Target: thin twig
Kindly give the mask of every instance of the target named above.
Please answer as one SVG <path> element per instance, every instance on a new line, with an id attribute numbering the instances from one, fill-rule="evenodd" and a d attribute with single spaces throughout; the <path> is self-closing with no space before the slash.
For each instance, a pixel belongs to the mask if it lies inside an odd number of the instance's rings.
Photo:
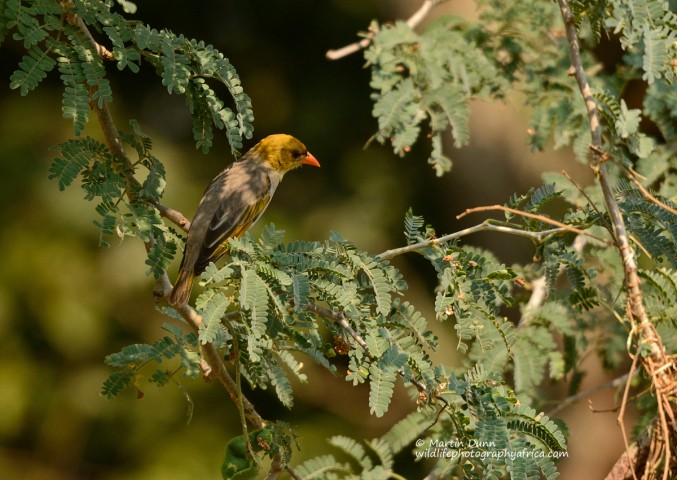
<path id="1" fill-rule="evenodd" d="M 677 215 L 677 210 L 671 207 L 658 199 L 649 192 L 637 179 L 635 173 L 629 171 L 628 177 L 638 188 L 646 199 L 669 212 L 673 214 L 673 215 Z"/>
<path id="2" fill-rule="evenodd" d="M 628 380 L 629 375 L 627 373 L 608 382 L 601 384 L 595 386 L 570 396 L 560 401 L 556 407 L 550 410 L 547 414 L 549 417 L 553 417 L 561 411 L 569 406 L 602 390 L 616 388 L 622 385 Z"/>
<path id="3" fill-rule="evenodd" d="M 372 43 L 374 35 L 378 32 L 370 30 L 362 40 L 337 49 L 330 50 L 326 52 L 326 58 L 330 60 L 337 60 L 366 48 Z M 416 12 L 406 20 L 407 25 L 412 29 L 418 26 L 425 18 L 435 6 L 448 0 L 425 0 Z"/>
<path id="4" fill-rule="evenodd" d="M 308 304 L 305 309 L 316 313 L 327 319 L 331 320 L 337 324 L 352 337 L 368 356 L 370 356 L 369 349 L 365 341 L 350 325 L 343 312 L 334 312 L 328 309 L 312 304 Z"/>
<path id="5" fill-rule="evenodd" d="M 600 221 L 607 230 L 613 235 L 613 231 L 606 221 L 604 217 L 595 204 L 582 187 L 576 183 L 566 170 L 562 170 L 562 173 L 565 177 L 584 197 L 588 202 L 588 204 L 592 207 L 599 217 Z"/>
<path id="6" fill-rule="evenodd" d="M 388 250 L 374 257 L 383 260 L 387 260 L 399 255 L 438 245 L 438 244 L 448 242 L 454 239 L 478 232 L 487 231 L 501 232 L 534 239 L 537 241 L 541 241 L 546 237 L 552 234 L 562 232 L 563 228 L 558 228 L 535 232 L 531 232 L 516 228 L 493 224 L 488 221 L 486 221 L 477 225 L 437 238 L 430 239 L 403 247 Z"/>
<path id="7" fill-rule="evenodd" d="M 550 224 L 565 230 L 592 238 L 609 245 L 613 245 L 613 243 L 608 240 L 590 233 L 544 216 L 523 211 L 500 205 L 492 205 L 488 206 L 481 206 L 467 209 L 455 218 L 459 219 L 471 213 L 486 211 L 499 210 L 534 219 Z"/>
<path id="8" fill-rule="evenodd" d="M 633 360 L 628 375 L 625 386 L 621 403 L 621 408 L 617 417 L 617 422 L 621 430 L 625 448 L 630 463 L 632 474 L 635 480 L 637 480 L 635 472 L 636 469 L 632 462 L 632 457 L 629 452 L 630 448 L 627 434 L 625 429 L 624 422 L 625 409 L 626 407 L 629 394 L 632 376 L 634 376 L 638 361 L 640 355 L 636 354 L 632 356 Z"/>

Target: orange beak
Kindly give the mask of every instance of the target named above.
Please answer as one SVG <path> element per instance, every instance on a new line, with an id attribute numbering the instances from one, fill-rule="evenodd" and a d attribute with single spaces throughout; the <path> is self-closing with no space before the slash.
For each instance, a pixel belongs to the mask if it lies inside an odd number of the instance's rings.
<path id="1" fill-rule="evenodd" d="M 308 151 L 304 159 L 301 163 L 318 167 L 320 167 L 320 164 L 316 158 L 309 152 Z"/>

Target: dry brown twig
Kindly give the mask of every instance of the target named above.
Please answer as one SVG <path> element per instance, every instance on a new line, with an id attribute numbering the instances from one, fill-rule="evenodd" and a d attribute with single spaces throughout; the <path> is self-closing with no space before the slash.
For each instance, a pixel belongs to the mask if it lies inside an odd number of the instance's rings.
<path id="1" fill-rule="evenodd" d="M 605 163 L 608 157 L 603 148 L 600 115 L 582 63 L 573 13 L 566 0 L 557 0 L 560 10 L 567 38 L 572 67 L 571 71 L 576 81 L 586 106 L 591 134 L 591 166 L 597 175 L 612 226 L 616 245 L 619 250 L 624 270 L 624 280 L 627 297 L 627 305 L 626 312 L 632 326 L 632 331 L 636 336 L 636 348 L 648 349 L 648 353 L 642 355 L 638 352 L 633 355 L 633 364 L 638 357 L 651 379 L 658 406 L 659 424 L 655 431 L 651 442 L 653 446 L 659 446 L 663 460 L 663 479 L 667 480 L 671 467 L 670 423 L 667 419 L 674 419 L 670 396 L 674 394 L 677 382 L 675 366 L 666 352 L 661 339 L 654 325 L 650 321 L 644 306 L 638 273 L 633 251 L 620 209 L 613 194 Z M 623 416 L 625 410 L 624 405 L 619 414 L 618 421 L 623 433 L 628 459 L 633 464 L 629 445 L 624 431 Z M 650 477 L 655 477 L 657 470 L 649 471 Z M 636 469 L 636 464 L 632 466 L 633 476 Z M 658 463 L 654 463 L 654 467 L 658 468 Z"/>
<path id="2" fill-rule="evenodd" d="M 469 214 L 485 211 L 499 210 L 511 213 L 517 215 L 535 219 L 545 223 L 553 225 L 561 229 L 592 238 L 611 246 L 613 243 L 606 239 L 577 228 L 549 218 L 544 216 L 523 211 L 500 205 L 491 205 L 489 206 L 481 206 L 467 209 L 455 218 L 459 219 Z"/>
<path id="3" fill-rule="evenodd" d="M 552 418 L 560 412 L 571 405 L 600 391 L 607 389 L 614 389 L 619 387 L 627 382 L 629 375 L 627 372 L 626 374 L 602 384 L 596 385 L 592 387 L 565 398 L 558 403 L 557 406 L 547 412 L 547 415 Z"/>
<path id="4" fill-rule="evenodd" d="M 677 215 L 677 210 L 671 207 L 658 199 L 647 190 L 641 183 L 637 178 L 637 174 L 633 171 L 628 171 L 627 174 L 628 178 L 635 184 L 645 198 L 651 202 L 671 213 L 674 215 Z"/>

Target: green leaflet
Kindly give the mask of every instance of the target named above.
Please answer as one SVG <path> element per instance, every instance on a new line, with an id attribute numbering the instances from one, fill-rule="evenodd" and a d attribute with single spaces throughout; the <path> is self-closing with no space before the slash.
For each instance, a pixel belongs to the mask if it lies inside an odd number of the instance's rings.
<path id="1" fill-rule="evenodd" d="M 339 435 L 335 435 L 327 440 L 332 445 L 338 448 L 358 462 L 361 467 L 366 470 L 370 470 L 373 466 L 373 462 L 362 445 L 349 437 Z"/>
<path id="2" fill-rule="evenodd" d="M 208 305 L 202 313 L 203 328 L 200 331 L 199 337 L 202 345 L 209 343 L 215 342 L 222 328 L 221 320 L 223 316 L 231 303 L 231 301 L 224 295 L 219 295 L 214 300 L 216 301 L 209 302 Z"/>
<path id="3" fill-rule="evenodd" d="M 370 386 L 369 401 L 370 412 L 378 417 L 382 417 L 388 409 L 392 397 L 396 375 L 393 371 L 382 370 L 377 365 L 372 365 L 369 369 L 369 382 Z"/>

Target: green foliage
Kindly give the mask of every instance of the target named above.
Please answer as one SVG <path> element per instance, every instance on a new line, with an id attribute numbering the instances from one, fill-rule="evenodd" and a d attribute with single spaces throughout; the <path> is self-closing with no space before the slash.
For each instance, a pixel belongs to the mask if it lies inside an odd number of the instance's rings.
<path id="1" fill-rule="evenodd" d="M 403 156 L 418 139 L 423 128 L 429 130 L 432 141 L 432 152 L 428 160 L 439 176 L 451 169 L 451 160 L 442 154 L 442 134 L 448 127 L 452 129 L 455 147 L 461 147 L 469 142 L 469 108 L 467 102 L 471 98 L 503 95 L 506 86 L 500 67 L 489 53 L 492 48 L 488 39 L 477 36 L 474 31 L 465 29 L 465 23 L 455 18 L 446 18 L 442 21 L 434 22 L 422 33 L 414 32 L 405 22 L 397 22 L 393 25 L 381 25 L 365 55 L 367 65 L 371 67 L 374 105 L 373 114 L 378 120 L 378 130 L 375 137 L 380 143 L 391 142 L 395 153 Z"/>
<path id="2" fill-rule="evenodd" d="M 101 0 L 78 0 L 66 3 L 44 0 L 3 0 L 4 7 L 0 15 L 0 43 L 8 32 L 13 32 L 12 39 L 23 42 L 26 53 L 10 79 L 10 88 L 19 89 L 22 95 L 26 95 L 37 87 L 57 65 L 64 88 L 62 116 L 72 120 L 76 137 L 81 134 L 89 118 L 89 102 L 94 102 L 100 107 L 113 100 L 112 90 L 105 71 L 104 60 L 115 61 L 119 70 L 127 69 L 133 73 L 138 73 L 144 61 L 152 66 L 169 92 L 185 95 L 193 120 L 196 146 L 206 153 L 212 146 L 213 128 L 224 130 L 233 154 L 238 154 L 243 138 L 251 138 L 253 131 L 253 115 L 250 98 L 244 93 L 238 74 L 230 62 L 211 45 L 164 30 L 159 31 L 129 19 L 114 10 L 113 2 Z M 229 108 L 216 94 L 210 83 L 225 85 L 234 106 Z M 81 26 L 102 33 L 108 43 L 97 47 Z M 137 9 L 130 1 L 119 2 L 127 14 Z"/>
<path id="3" fill-rule="evenodd" d="M 158 31 L 142 24 L 134 29 L 132 38 L 143 58 L 155 67 L 169 93 L 176 93 L 186 95 L 186 101 L 193 118 L 193 130 L 196 146 L 206 153 L 211 149 L 213 136 L 213 126 L 224 131 L 234 154 L 242 146 L 242 138 L 251 138 L 253 131 L 253 115 L 250 98 L 244 93 L 238 74 L 230 62 L 219 52 L 213 46 L 177 35 L 167 30 Z M 235 111 L 227 106 L 218 97 L 208 81 L 216 82 L 225 85 L 235 104 Z"/>
<path id="4" fill-rule="evenodd" d="M 389 25 L 372 25 L 371 30 L 376 31 L 371 46 L 365 51 L 365 58 L 371 70 L 374 106 L 373 115 L 378 119 L 378 130 L 374 137 L 381 143 L 391 142 L 395 153 L 403 155 L 410 150 L 425 128 L 431 141 L 431 154 L 428 160 L 439 176 L 451 169 L 451 160 L 442 153 L 443 133 L 450 126 L 456 149 L 469 143 L 469 100 L 479 98 L 504 98 L 511 87 L 522 90 L 534 109 L 530 141 L 534 148 L 542 149 L 550 136 L 554 136 L 555 148 L 573 144 L 579 158 L 586 162 L 589 135 L 584 103 L 570 101 L 577 88 L 568 75 L 569 60 L 564 37 L 559 45 L 541 41 L 561 21 L 548 6 L 530 2 L 511 2 L 505 5 L 487 0 L 480 3 L 480 18 L 476 23 L 449 16 L 431 22 L 422 32 L 414 32 L 404 21 Z M 576 1 L 572 3 L 581 36 L 586 32 L 580 25 L 585 18 L 590 27 L 591 41 L 598 43 L 603 32 L 621 35 L 621 45 L 628 53 L 626 60 L 631 67 L 643 70 L 641 77 L 651 85 L 664 79 L 671 83 L 675 78 L 675 65 L 677 16 L 667 8 L 667 2 L 660 0 L 635 0 L 628 2 L 619 0 L 607 2 Z M 619 135 L 609 137 L 641 158 L 649 154 L 653 146 L 647 136 L 639 132 L 639 110 L 627 108 L 623 100 L 616 100 L 602 90 L 595 90 L 598 100 L 609 99 L 618 108 L 609 108 L 611 128 L 619 131 Z M 590 64 L 593 60 L 584 51 L 584 60 Z M 605 3 L 609 3 L 610 15 L 605 14 Z"/>
<path id="5" fill-rule="evenodd" d="M 305 465 L 314 465 L 317 473 L 307 478 L 332 478 L 329 473 L 349 473 L 360 478 L 393 478 L 393 456 L 406 448 L 410 448 L 415 459 L 435 459 L 437 462 L 431 474 L 439 478 L 508 478 L 521 478 L 514 472 L 528 469 L 532 475 L 553 479 L 558 476 L 553 460 L 565 455 L 565 437 L 552 420 L 530 408 L 519 405 L 515 396 L 497 381 L 497 377 L 488 375 L 479 365 L 460 378 L 452 374 L 446 380 L 447 389 L 442 393 L 445 403 L 439 416 L 429 410 L 414 412 L 396 424 L 382 437 L 365 442 L 370 451 L 353 439 L 341 436 L 331 437 L 328 442 L 350 456 L 350 464 L 340 463 L 332 456 L 324 456 L 309 460 L 303 465 L 303 472 L 310 472 Z"/>
<path id="6" fill-rule="evenodd" d="M 128 345 L 105 359 L 113 371 L 100 390 L 109 399 L 132 387 L 142 396 L 145 381 L 159 387 L 179 383 L 176 376 L 199 378 L 203 347 L 210 343 L 252 388 L 269 389 L 287 409 L 295 404 L 293 385 L 309 381 L 303 369 L 305 357 L 354 385 L 368 385 L 368 405 L 358 406 L 378 417 L 387 416 L 398 383 L 417 399 L 416 408 L 381 437 L 363 442 L 336 435 L 328 440 L 348 461 L 324 454 L 294 468 L 302 478 L 394 478 L 394 456 L 408 449 L 414 459 L 431 459 L 431 476 L 439 478 L 557 478 L 556 459 L 567 453 L 564 429 L 536 408 L 541 408 L 544 382 L 569 380 L 569 391 L 576 394 L 584 374 L 581 358 L 596 349 L 606 367 L 619 367 L 635 339 L 625 312 L 624 274 L 600 192 L 593 186 L 580 190 L 559 174 L 546 174 L 545 184 L 508 198 L 504 219 L 484 222 L 532 239 L 533 259 L 524 265 L 506 265 L 490 252 L 460 243 L 462 235 L 440 236 L 410 209 L 404 217 L 404 240 L 431 264 L 437 276 L 434 317 L 456 333 L 461 362 L 453 367 L 432 362 L 437 342 L 421 312 L 404 296 L 408 286 L 399 270 L 381 256 L 362 251 L 335 232 L 324 242 L 284 242 L 284 232 L 270 224 L 256 240 L 249 234 L 229 242 L 230 260 L 223 266 L 209 265 L 200 280 L 204 289 L 194 305 L 203 320 L 198 331 L 186 333 L 182 315 L 168 306 L 160 310 L 171 318 L 164 336 L 151 343 Z M 9 83 L 24 96 L 38 87 L 56 67 L 64 88 L 61 113 L 72 121 L 75 138 L 60 143 L 48 173 L 61 190 L 77 182 L 95 207 L 102 245 L 112 237 L 136 236 L 146 243 L 148 274 L 161 279 L 171 264 L 181 241 L 157 210 L 165 187 L 165 167 L 152 153 L 152 141 L 134 120 L 120 138 L 135 159 L 120 158 L 104 144 L 82 134 L 93 108 L 102 108 L 114 99 L 104 64 L 113 61 L 118 69 L 136 73 L 148 63 L 169 94 L 184 95 L 192 117 L 195 145 L 206 153 L 212 146 L 216 128 L 225 132 L 233 155 L 252 134 L 253 109 L 232 63 L 210 45 L 126 18 L 137 6 L 125 0 L 78 0 L 66 4 L 45 0 L 0 0 L 0 43 L 10 36 L 26 51 Z M 480 0 L 477 21 L 442 15 L 417 32 L 404 22 L 372 26 L 371 44 L 364 54 L 370 71 L 377 142 L 391 142 L 395 154 L 405 155 L 423 138 L 430 139 L 429 162 L 439 176 L 453 165 L 445 152 L 445 132 L 450 129 L 455 149 L 470 143 L 470 101 L 523 98 L 532 109 L 527 141 L 536 149 L 571 147 L 579 161 L 589 161 L 590 128 L 587 112 L 570 71 L 570 56 L 558 9 L 553 2 Z M 677 94 L 674 88 L 677 19 L 663 0 L 571 0 L 581 53 L 601 119 L 603 158 L 615 183 L 614 192 L 639 263 L 646 309 L 671 354 L 677 349 L 677 224 L 675 219 Z M 295 435 L 287 425 L 265 421 L 267 427 L 229 440 L 222 467 L 222 478 L 256 478 L 262 456 L 289 465 Z M 616 38 L 625 54 L 614 68 L 599 68 L 594 50 L 603 37 Z M 625 89 L 635 81 L 647 86 L 642 104 L 631 103 Z M 226 102 L 215 94 L 220 84 L 230 95 Z M 95 31 L 103 45 L 95 45 L 86 30 Z M 648 390 L 648 379 L 640 379 L 640 388 Z"/>
<path id="7" fill-rule="evenodd" d="M 648 201 L 640 190 L 626 181 L 621 181 L 617 189 L 617 193 L 621 200 L 619 204 L 624 214 L 628 228 L 636 237 L 636 241 L 648 255 L 658 263 L 666 263 L 672 268 L 677 268 L 677 216 L 656 203 Z M 653 197 L 674 210 L 676 204 L 656 193 Z"/>
<path id="8" fill-rule="evenodd" d="M 642 287 L 645 291 L 645 301 L 652 321 L 658 325 L 662 325 L 666 323 L 674 328 L 677 321 L 677 286 L 677 272 L 673 269 L 661 268 L 656 270 L 641 270 L 640 275 L 644 282 Z M 674 351 L 675 345 L 670 349 Z"/>
<path id="9" fill-rule="evenodd" d="M 87 200 L 98 202 L 95 208 L 101 219 L 94 222 L 100 228 L 102 244 L 109 245 L 105 239 L 111 236 L 136 236 L 149 243 L 148 256 L 146 263 L 149 267 L 148 272 L 158 278 L 171 263 L 176 252 L 177 236 L 162 221 L 158 212 L 152 205 L 161 198 L 165 184 L 165 172 L 163 164 L 151 153 L 152 143 L 149 137 L 143 133 L 135 121 L 130 121 L 134 134 L 122 133 L 120 137 L 136 151 L 138 159 L 131 167 L 135 173 L 138 169 L 147 171 L 145 179 L 140 184 L 132 177 L 128 166 L 109 152 L 105 145 L 90 137 L 68 140 L 55 148 L 59 155 L 54 160 L 49 170 L 49 179 L 57 179 L 61 190 L 69 186 L 79 177 Z"/>
<path id="10" fill-rule="evenodd" d="M 215 322 L 228 310 L 227 330 L 238 336 L 237 346 L 232 337 L 224 339 L 223 347 L 227 352 L 238 348 L 242 373 L 252 385 L 261 388 L 273 386 L 279 399 L 285 405 L 291 408 L 293 401 L 289 372 L 302 381 L 307 380 L 295 355 L 306 354 L 314 361 L 333 372 L 337 368 L 330 363 L 335 352 L 326 346 L 338 341 L 346 345 L 350 365 L 346 379 L 355 382 L 368 381 L 370 386 L 370 411 L 380 417 L 387 411 L 398 374 L 408 380 L 414 378 L 424 383 L 431 382 L 434 377 L 425 349 L 434 347 L 435 339 L 428 330 L 424 319 L 411 305 L 391 296 L 407 287 L 402 277 L 388 262 L 376 259 L 359 250 L 336 234 L 327 242 L 299 242 L 283 245 L 283 233 L 271 225 L 267 227 L 258 242 L 247 236 L 230 242 L 232 261 L 220 270 L 210 265 L 203 277 L 207 290 L 200 297 L 198 303 L 207 326 L 200 334 L 201 342 L 214 341 Z M 345 329 L 350 329 L 366 343 L 362 346 Z M 339 316 L 331 312 L 342 312 Z"/>
<path id="11" fill-rule="evenodd" d="M 159 365 L 169 361 L 176 360 L 179 364 L 172 372 L 166 368 L 158 368 L 150 376 L 150 381 L 161 387 L 168 383 L 178 371 L 183 370 L 185 377 L 197 378 L 199 371 L 199 357 L 197 353 L 197 336 L 193 333 L 185 333 L 177 327 L 165 324 L 164 328 L 170 334 L 159 339 L 152 344 L 136 344 L 123 347 L 121 351 L 107 356 L 105 360 L 106 365 L 120 368 L 109 376 L 103 385 L 101 394 L 109 398 L 117 396 L 123 391 L 133 385 L 140 391 L 141 370 L 149 365 Z"/>
<path id="12" fill-rule="evenodd" d="M 677 14 L 669 9 L 669 1 L 659 0 L 636 0 L 628 1 L 610 0 L 611 16 L 605 20 L 605 26 L 609 31 L 620 35 L 621 46 L 629 53 L 628 63 L 643 70 L 642 78 L 650 84 L 661 78 L 665 78 L 671 82 L 675 80 L 675 66 L 670 64 L 677 49 L 674 42 L 677 38 Z"/>

